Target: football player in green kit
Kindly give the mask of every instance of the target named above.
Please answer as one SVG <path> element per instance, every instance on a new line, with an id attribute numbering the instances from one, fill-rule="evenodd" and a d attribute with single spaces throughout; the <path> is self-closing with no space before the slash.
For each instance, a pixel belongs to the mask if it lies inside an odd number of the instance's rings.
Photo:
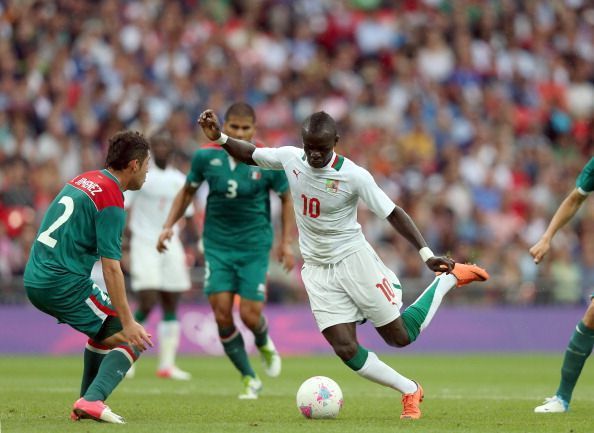
<path id="1" fill-rule="evenodd" d="M 553 397 L 545 399 L 544 403 L 533 410 L 537 413 L 562 413 L 568 411 L 573 391 L 586 360 L 591 354 L 594 344 L 594 293 L 592 299 L 581 321 L 577 324 L 566 349 L 561 371 L 561 380 L 557 392 Z M 558 208 L 545 232 L 537 243 L 529 250 L 534 259 L 534 262 L 538 264 L 549 250 L 554 236 L 576 213 L 588 196 L 594 189 L 594 159 L 593 157 L 582 170 L 576 181 L 576 187 L 571 191 Z"/>
<path id="2" fill-rule="evenodd" d="M 162 251 L 167 248 L 166 242 L 173 234 L 172 227 L 184 214 L 201 182 L 206 181 L 209 186 L 203 237 L 205 261 L 205 291 L 214 314 L 224 351 L 241 375 L 243 383 L 243 392 L 239 395 L 239 399 L 257 399 L 263 385 L 250 364 L 242 335 L 235 326 L 232 314 L 235 294 L 240 296 L 239 312 L 242 322 L 253 332 L 267 375 L 275 377 L 281 373 L 281 359 L 268 333 L 268 322 L 262 313 L 266 294 L 266 278 L 270 251 L 273 241 L 273 231 L 270 218 L 270 191 L 276 192 L 280 197 L 282 204 L 282 231 L 279 252 L 279 258 L 287 271 L 293 267 L 294 259 L 291 247 L 291 237 L 294 230 L 294 219 L 287 179 L 283 172 L 264 170 L 234 160 L 219 145 L 211 143 L 195 152 L 187 181 L 174 200 L 158 241 L 157 250 Z M 251 141 L 254 135 L 256 118 L 253 108 L 245 102 L 233 103 L 226 113 L 223 128 L 226 134 L 234 138 Z"/>
<path id="3" fill-rule="evenodd" d="M 140 189 L 145 180 L 148 169 L 148 142 L 138 132 L 124 131 L 114 135 L 110 140 L 104 169 L 81 174 L 68 182 L 47 209 L 31 251 L 24 275 L 24 283 L 28 297 L 34 306 L 57 319 L 59 323 L 65 323 L 89 337 L 84 353 L 84 365 L 80 396 L 73 406 L 71 420 L 84 418 L 113 423 L 124 424 L 124 419 L 103 403 L 122 379 L 141 351 L 152 345 L 151 337 L 142 326 L 135 321 L 127 301 L 123 274 L 120 266 L 121 252 L 121 240 L 125 224 L 125 218 L 123 191 Z M 92 266 L 100 257 L 108 294 L 102 292 L 90 277 Z"/>

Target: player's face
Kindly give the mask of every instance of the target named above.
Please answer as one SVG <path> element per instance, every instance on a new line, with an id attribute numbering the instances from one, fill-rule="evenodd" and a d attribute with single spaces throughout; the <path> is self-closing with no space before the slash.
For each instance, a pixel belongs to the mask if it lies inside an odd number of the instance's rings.
<path id="1" fill-rule="evenodd" d="M 146 155 L 148 156 L 142 161 L 142 163 L 138 160 L 136 160 L 136 171 L 133 172 L 133 175 L 128 188 L 130 190 L 139 190 L 145 182 L 148 171 L 149 165 L 150 155 Z"/>
<path id="2" fill-rule="evenodd" d="M 255 133 L 255 124 L 254 119 L 250 116 L 238 116 L 232 115 L 223 123 L 223 132 L 227 135 L 233 138 L 237 139 L 251 142 L 253 137 Z"/>
<path id="3" fill-rule="evenodd" d="M 155 163 L 158 167 L 163 168 L 165 167 L 170 156 L 172 152 L 173 148 L 172 144 L 170 140 L 162 139 L 158 139 L 151 142 L 151 149 Z"/>
<path id="4" fill-rule="evenodd" d="M 314 168 L 321 168 L 327 165 L 330 161 L 332 157 L 334 148 L 338 137 L 330 134 L 309 134 L 305 133 L 302 136 L 305 155 L 310 166 Z"/>

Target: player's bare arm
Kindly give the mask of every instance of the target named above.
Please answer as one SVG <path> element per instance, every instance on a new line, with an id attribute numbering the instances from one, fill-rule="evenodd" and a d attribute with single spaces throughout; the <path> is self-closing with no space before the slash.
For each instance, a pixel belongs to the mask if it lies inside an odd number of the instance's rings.
<path id="1" fill-rule="evenodd" d="M 118 260 L 101 257 L 104 278 L 109 296 L 114 307 L 122 324 L 123 329 L 122 331 L 128 343 L 132 344 L 141 351 L 146 350 L 148 346 L 152 347 L 151 335 L 138 323 L 134 319 L 127 300 L 125 289 L 124 277 Z"/>
<path id="2" fill-rule="evenodd" d="M 249 165 L 257 165 L 251 156 L 256 148 L 253 144 L 246 141 L 235 139 L 226 135 L 222 136 L 221 127 L 218 119 L 213 110 L 209 109 L 203 112 L 199 117 L 198 122 L 208 139 L 218 143 L 232 156 L 236 159 Z M 223 137 L 227 137 L 224 143 L 218 141 Z"/>
<path id="3" fill-rule="evenodd" d="M 587 195 L 581 194 L 576 187 L 567 197 L 566 197 L 555 213 L 548 227 L 545 232 L 536 244 L 530 248 L 529 252 L 533 256 L 535 264 L 538 264 L 547 253 L 549 251 L 551 242 L 557 231 L 561 229 L 567 222 L 571 220 L 587 197 Z"/>
<path id="4" fill-rule="evenodd" d="M 192 200 L 198 188 L 199 187 L 186 183 L 177 194 L 173 201 L 173 203 L 158 239 L 156 247 L 159 252 L 163 252 L 167 250 L 166 242 L 170 240 L 174 233 L 173 231 L 173 227 L 185 213 Z"/>
<path id="5" fill-rule="evenodd" d="M 282 203 L 281 214 L 281 223 L 282 227 L 281 240 L 279 248 L 279 255 L 278 259 L 280 263 L 282 263 L 284 269 L 288 272 L 294 267 L 295 261 L 292 246 L 292 235 L 295 230 L 295 220 L 292 199 L 289 191 L 287 189 L 280 197 Z"/>
<path id="6" fill-rule="evenodd" d="M 410 242 L 417 250 L 420 250 L 427 247 L 427 244 L 411 217 L 400 207 L 397 205 L 387 219 L 397 232 Z M 451 272 L 454 267 L 455 262 L 450 258 L 438 256 L 426 258 L 425 263 L 433 272 Z"/>

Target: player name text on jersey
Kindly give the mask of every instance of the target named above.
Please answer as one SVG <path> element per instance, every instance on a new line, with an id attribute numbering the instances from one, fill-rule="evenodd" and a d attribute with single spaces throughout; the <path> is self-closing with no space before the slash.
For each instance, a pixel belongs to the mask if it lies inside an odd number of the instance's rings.
<path id="1" fill-rule="evenodd" d="M 101 187 L 95 182 L 87 179 L 88 178 L 83 177 L 81 178 L 75 182 L 75 185 L 79 186 L 84 189 L 85 189 L 93 196 L 97 193 L 98 193 L 103 191 Z"/>

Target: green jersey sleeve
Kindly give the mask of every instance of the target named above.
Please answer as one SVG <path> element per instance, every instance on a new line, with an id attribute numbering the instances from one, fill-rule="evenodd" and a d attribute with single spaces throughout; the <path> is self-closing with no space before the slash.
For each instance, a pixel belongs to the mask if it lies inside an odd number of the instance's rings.
<path id="1" fill-rule="evenodd" d="M 187 183 L 191 184 L 193 186 L 198 187 L 200 183 L 204 180 L 203 167 L 203 160 L 201 151 L 197 150 L 194 154 L 192 158 L 191 167 L 187 175 L 186 179 Z"/>
<path id="2" fill-rule="evenodd" d="M 578 177 L 576 181 L 576 188 L 584 194 L 588 194 L 594 190 L 594 157 L 589 160 L 589 161 L 582 170 Z"/>
<path id="3" fill-rule="evenodd" d="M 270 170 L 271 176 L 270 184 L 270 188 L 274 190 L 277 194 L 281 195 L 288 190 L 288 181 L 284 171 L 280 170 Z"/>
<path id="4" fill-rule="evenodd" d="M 108 258 L 116 260 L 120 260 L 122 255 L 122 237 L 125 225 L 126 218 L 124 209 L 114 206 L 109 206 L 100 211 L 97 215 L 96 220 L 96 228 L 97 246 L 98 254 L 102 257 Z"/>

